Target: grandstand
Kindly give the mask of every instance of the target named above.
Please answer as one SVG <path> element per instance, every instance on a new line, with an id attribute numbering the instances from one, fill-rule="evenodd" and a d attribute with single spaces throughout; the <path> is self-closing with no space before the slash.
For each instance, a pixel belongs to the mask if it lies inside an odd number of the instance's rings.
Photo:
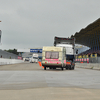
<path id="1" fill-rule="evenodd" d="M 76 44 L 79 44 L 84 45 L 90 48 L 89 50 L 84 51 L 80 53 L 78 53 L 78 57 L 75 58 L 83 59 L 83 56 L 87 55 L 87 58 L 89 58 L 89 62 L 91 58 L 92 60 L 92 62 L 96 62 L 100 62 L 98 59 L 99 59 L 100 55 L 100 18 L 98 19 L 92 23 L 90 24 L 85 28 L 80 30 L 80 32 L 76 32 L 74 36 L 71 36 L 76 38 Z M 95 58 L 95 61 L 94 60 Z"/>
<path id="2" fill-rule="evenodd" d="M 13 59 L 18 59 L 18 55 L 11 53 L 1 50 L 0 51 L 0 58 L 4 58 Z"/>
<path id="3" fill-rule="evenodd" d="M 76 41 L 74 41 L 78 44 L 81 44 L 89 47 L 93 50 L 91 51 L 95 51 L 100 50 L 100 17 L 99 19 L 87 26 L 86 28 L 82 29 L 81 30 L 79 33 L 77 31 L 73 37 L 77 38 L 76 39 Z"/>

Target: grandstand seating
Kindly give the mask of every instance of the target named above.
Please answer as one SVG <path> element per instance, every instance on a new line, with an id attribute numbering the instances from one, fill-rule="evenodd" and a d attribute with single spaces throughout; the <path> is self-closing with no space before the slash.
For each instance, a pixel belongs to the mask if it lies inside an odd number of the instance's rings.
<path id="1" fill-rule="evenodd" d="M 100 18 L 98 19 L 92 23 L 90 24 L 85 28 L 80 30 L 80 32 L 76 32 L 74 36 L 71 37 L 75 37 L 76 40 L 75 43 L 87 46 L 88 47 L 90 47 L 90 49 L 80 54 L 90 54 L 95 53 L 100 54 Z"/>
<path id="2" fill-rule="evenodd" d="M 0 51 L 0 58 L 5 58 L 14 59 L 18 59 L 18 55 L 11 53 L 1 50 Z"/>

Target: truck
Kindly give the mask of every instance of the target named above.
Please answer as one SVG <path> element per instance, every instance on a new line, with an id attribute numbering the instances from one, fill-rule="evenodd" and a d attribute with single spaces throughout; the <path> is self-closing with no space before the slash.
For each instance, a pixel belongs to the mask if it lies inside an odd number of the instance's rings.
<path id="1" fill-rule="evenodd" d="M 38 54 L 33 54 L 29 61 L 31 63 L 38 63 Z"/>
<path id="2" fill-rule="evenodd" d="M 57 47 L 65 47 L 66 49 L 66 67 L 65 68 L 67 69 L 74 70 L 75 66 L 75 38 L 67 38 L 59 37 L 55 36 L 54 39 L 54 46 Z"/>
<path id="3" fill-rule="evenodd" d="M 66 48 L 65 47 L 61 47 L 49 46 L 44 46 L 42 50 L 42 65 L 44 68 L 45 71 L 46 69 L 47 68 L 52 69 L 61 68 L 63 71 L 63 67 L 64 69 L 66 65 Z"/>

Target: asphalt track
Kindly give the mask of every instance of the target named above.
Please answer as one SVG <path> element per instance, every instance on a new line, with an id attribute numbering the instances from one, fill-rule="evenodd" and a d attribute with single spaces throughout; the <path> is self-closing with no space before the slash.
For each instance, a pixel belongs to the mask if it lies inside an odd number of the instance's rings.
<path id="1" fill-rule="evenodd" d="M 25 62 L 25 63 L 20 64 L 8 65 L 0 66 L 0 100 L 28 100 L 26 99 L 33 100 L 66 100 L 64 99 L 71 100 L 100 100 L 100 71 L 96 70 L 86 69 L 75 68 L 75 70 L 65 70 L 57 69 L 53 70 L 49 69 L 45 70 L 37 64 Z"/>

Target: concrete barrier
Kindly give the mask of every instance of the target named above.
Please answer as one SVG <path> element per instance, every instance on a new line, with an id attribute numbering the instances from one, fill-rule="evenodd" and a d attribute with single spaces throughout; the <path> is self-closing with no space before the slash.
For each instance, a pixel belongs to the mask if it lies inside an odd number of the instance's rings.
<path id="1" fill-rule="evenodd" d="M 0 58 L 0 65 L 13 64 L 25 62 L 23 60 L 15 59 L 10 59 Z"/>
<path id="2" fill-rule="evenodd" d="M 93 69 L 100 70 L 100 63 L 77 63 L 75 64 L 76 66 L 75 67 L 88 69 Z"/>

